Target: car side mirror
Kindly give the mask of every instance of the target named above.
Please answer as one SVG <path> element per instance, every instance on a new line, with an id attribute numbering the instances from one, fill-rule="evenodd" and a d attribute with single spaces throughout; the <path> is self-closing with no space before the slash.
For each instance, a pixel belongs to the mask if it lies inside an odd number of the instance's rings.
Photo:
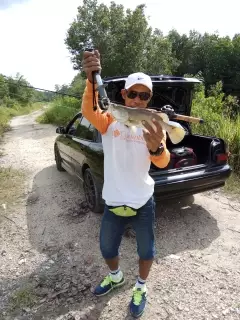
<path id="1" fill-rule="evenodd" d="M 62 134 L 66 133 L 65 127 L 61 126 L 59 127 L 57 127 L 56 132 L 57 133 Z"/>

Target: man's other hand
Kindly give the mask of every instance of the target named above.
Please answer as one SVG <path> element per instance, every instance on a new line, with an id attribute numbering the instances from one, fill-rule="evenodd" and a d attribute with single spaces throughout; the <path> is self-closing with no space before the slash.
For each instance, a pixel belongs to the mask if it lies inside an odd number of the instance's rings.
<path id="1" fill-rule="evenodd" d="M 143 124 L 146 129 L 143 129 L 143 135 L 147 145 L 148 149 L 152 151 L 152 152 L 156 152 L 160 145 L 164 137 L 164 134 L 161 126 L 157 121 L 153 120 L 153 122 L 156 127 L 156 129 L 155 129 L 148 123 L 147 122 L 143 123 Z"/>

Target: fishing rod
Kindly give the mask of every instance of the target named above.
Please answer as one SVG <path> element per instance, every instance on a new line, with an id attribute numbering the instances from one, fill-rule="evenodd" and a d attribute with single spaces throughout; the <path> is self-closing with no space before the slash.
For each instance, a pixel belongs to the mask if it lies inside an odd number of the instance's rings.
<path id="1" fill-rule="evenodd" d="M 97 90 L 99 93 L 99 105 L 103 112 L 106 112 L 111 103 L 107 95 L 105 88 L 108 85 L 103 83 L 100 73 L 98 71 L 94 71 L 92 72 L 93 82 L 93 110 L 96 111 L 97 109 L 97 102 L 95 98 L 95 91 Z M 203 123 L 204 121 L 203 119 L 194 117 L 177 114 L 176 114 L 174 110 L 170 105 L 166 105 L 161 108 L 160 111 L 168 115 L 169 118 L 172 119 L 179 120 L 192 123 Z M 95 50 L 92 48 L 88 48 L 84 51 L 92 52 Z M 95 89 L 95 82 L 96 82 L 98 86 L 96 90 Z"/>
<path id="2" fill-rule="evenodd" d="M 161 108 L 160 107 L 160 111 L 166 113 L 170 119 L 174 120 L 174 119 L 183 121 L 187 122 L 196 123 L 194 124 L 200 123 L 200 124 L 204 123 L 204 120 L 200 118 L 189 116 L 182 115 L 178 114 L 176 114 L 173 108 L 169 105 L 166 105 Z"/>

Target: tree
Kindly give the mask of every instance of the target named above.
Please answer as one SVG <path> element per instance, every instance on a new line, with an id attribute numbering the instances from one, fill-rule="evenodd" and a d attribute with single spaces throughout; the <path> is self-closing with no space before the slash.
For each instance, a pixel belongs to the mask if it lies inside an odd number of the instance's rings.
<path id="1" fill-rule="evenodd" d="M 148 26 L 148 22 L 144 12 L 145 8 L 145 4 L 140 4 L 133 10 L 128 9 L 125 11 L 123 6 L 112 2 L 109 7 L 104 4 L 98 4 L 97 0 L 84 0 L 83 5 L 78 8 L 78 14 L 76 18 L 69 28 L 65 42 L 72 56 L 72 60 L 75 69 L 81 70 L 82 52 L 87 47 L 93 47 L 100 50 L 103 70 L 101 75 L 107 76 L 126 74 L 138 71 L 144 71 L 150 73 L 163 73 L 171 71 L 172 59 L 170 56 L 171 50 L 171 45 L 168 39 L 163 37 L 162 33 L 153 32 L 151 27 Z"/>
<path id="2" fill-rule="evenodd" d="M 85 82 L 85 78 L 83 78 L 81 73 L 78 73 L 73 79 L 70 85 L 69 89 L 69 93 L 70 95 L 79 96 L 81 97 L 84 91 L 86 83 Z"/>
<path id="3" fill-rule="evenodd" d="M 8 82 L 7 84 L 6 78 L 2 75 L 0 73 L 0 99 L 3 99 L 4 97 L 8 97 L 9 95 Z"/>
<path id="4" fill-rule="evenodd" d="M 188 35 L 184 34 L 180 35 L 175 29 L 171 30 L 165 37 L 160 29 L 152 30 L 148 23 L 148 20 L 145 14 L 145 4 L 139 4 L 134 10 L 126 9 L 122 6 L 112 1 L 109 6 L 102 3 L 99 4 L 97 0 L 83 0 L 83 4 L 79 6 L 76 18 L 71 24 L 66 36 L 65 43 L 72 56 L 73 68 L 79 70 L 79 79 L 84 79 L 81 66 L 82 54 L 85 48 L 89 47 L 93 47 L 100 50 L 101 55 L 102 69 L 102 76 L 125 75 L 132 72 L 141 71 L 151 74 L 171 74 L 181 76 L 185 74 L 201 74 L 204 79 L 206 91 L 213 85 L 220 81 L 223 83 L 223 88 L 224 92 L 229 93 L 236 92 L 240 97 L 240 35 L 236 34 L 232 40 L 230 37 L 220 37 L 217 33 L 211 34 L 207 33 L 201 34 L 195 30 L 191 30 Z"/>

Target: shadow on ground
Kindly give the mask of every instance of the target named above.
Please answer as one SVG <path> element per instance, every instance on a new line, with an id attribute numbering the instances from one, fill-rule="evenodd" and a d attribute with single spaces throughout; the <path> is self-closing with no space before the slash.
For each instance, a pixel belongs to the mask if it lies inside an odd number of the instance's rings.
<path id="1" fill-rule="evenodd" d="M 55 165 L 43 169 L 33 179 L 32 191 L 27 198 L 27 220 L 29 239 L 32 246 L 39 253 L 45 255 L 44 261 L 37 265 L 33 273 L 28 276 L 19 279 L 17 283 L 12 283 L 13 289 L 28 285 L 32 288 L 32 293 L 37 302 L 32 310 L 16 310 L 16 314 L 21 314 L 23 318 L 17 319 L 65 319 L 98 319 L 112 295 L 97 300 L 92 294 L 92 290 L 102 276 L 106 275 L 107 269 L 104 265 L 100 254 L 98 241 L 101 218 L 101 214 L 95 214 L 91 212 L 83 213 L 80 209 L 80 205 L 83 200 L 82 189 L 79 182 L 65 172 L 61 173 L 56 170 Z M 166 202 L 157 206 L 156 223 L 156 243 L 158 252 L 156 260 L 163 258 L 171 254 L 176 254 L 186 250 L 200 250 L 209 246 L 220 234 L 216 220 L 202 207 L 194 203 L 192 199 L 186 201 Z M 124 237 L 121 248 L 122 267 L 125 271 L 128 279 L 127 288 L 131 287 L 135 280 L 138 272 L 135 238 Z M 10 285 L 12 280 L 8 280 L 1 284 L 3 288 Z"/>

